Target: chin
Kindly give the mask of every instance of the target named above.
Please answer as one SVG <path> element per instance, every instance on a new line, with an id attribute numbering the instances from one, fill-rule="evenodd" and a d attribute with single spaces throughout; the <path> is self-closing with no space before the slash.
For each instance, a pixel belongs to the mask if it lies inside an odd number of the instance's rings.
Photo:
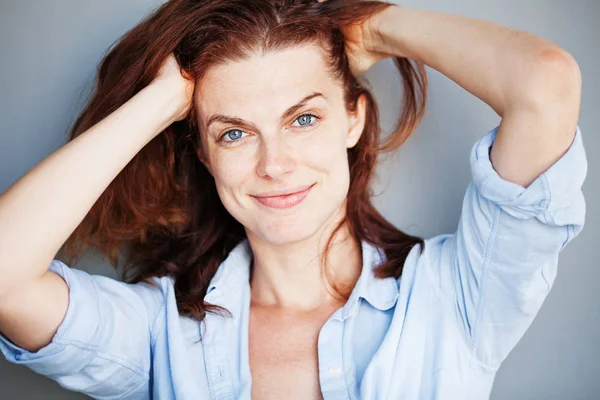
<path id="1" fill-rule="evenodd" d="M 269 223 L 262 222 L 256 234 L 262 238 L 266 242 L 276 245 L 283 245 L 301 242 L 310 238 L 318 231 L 321 226 L 314 221 L 310 220 L 297 218 L 291 218 L 287 220 L 272 221 Z M 290 221 L 290 219 L 295 221 Z"/>
<path id="2" fill-rule="evenodd" d="M 284 245 L 296 243 L 304 241 L 313 237 L 321 231 L 323 226 L 326 222 L 326 218 L 319 218 L 319 215 L 313 215 L 309 217 L 300 213 L 295 215 L 288 215 L 282 218 L 272 219 L 264 218 L 256 222 L 255 229 L 250 229 L 253 235 L 268 243 L 275 245 Z"/>

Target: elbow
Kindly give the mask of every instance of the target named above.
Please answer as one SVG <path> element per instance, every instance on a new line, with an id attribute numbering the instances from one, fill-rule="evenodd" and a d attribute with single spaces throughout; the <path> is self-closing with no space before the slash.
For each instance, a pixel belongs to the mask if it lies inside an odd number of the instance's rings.
<path id="1" fill-rule="evenodd" d="M 582 78 L 580 69 L 578 64 L 571 54 L 559 47 L 545 47 L 537 53 L 535 65 L 531 70 L 526 83 L 522 86 L 520 98 L 526 102 L 526 106 L 538 109 L 552 109 L 556 107 L 563 111 L 573 110 L 578 112 L 581 99 Z"/>
<path id="2" fill-rule="evenodd" d="M 581 94 L 582 79 L 579 65 L 571 54 L 560 48 L 541 51 L 539 56 L 545 69 L 541 72 L 547 81 L 547 85 L 549 90 L 548 94 L 552 99 L 566 101 L 579 101 Z"/>

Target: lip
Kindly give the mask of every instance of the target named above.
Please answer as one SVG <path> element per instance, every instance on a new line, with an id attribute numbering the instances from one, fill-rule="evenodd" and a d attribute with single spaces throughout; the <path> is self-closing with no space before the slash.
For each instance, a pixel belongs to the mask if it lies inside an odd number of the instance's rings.
<path id="1" fill-rule="evenodd" d="M 279 209 L 284 209 L 293 207 L 301 203 L 307 196 L 316 183 L 305 185 L 289 189 L 276 191 L 266 192 L 252 196 L 259 202 L 267 207 Z"/>

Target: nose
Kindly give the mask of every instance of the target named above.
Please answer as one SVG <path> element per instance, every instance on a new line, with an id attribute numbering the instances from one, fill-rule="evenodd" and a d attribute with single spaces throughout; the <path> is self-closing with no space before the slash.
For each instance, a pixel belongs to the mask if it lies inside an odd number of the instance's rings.
<path id="1" fill-rule="evenodd" d="M 259 158 L 257 165 L 257 175 L 265 179 L 276 180 L 281 179 L 292 172 L 296 166 L 296 161 L 289 146 L 279 134 L 274 137 L 264 138 L 261 142 Z"/>

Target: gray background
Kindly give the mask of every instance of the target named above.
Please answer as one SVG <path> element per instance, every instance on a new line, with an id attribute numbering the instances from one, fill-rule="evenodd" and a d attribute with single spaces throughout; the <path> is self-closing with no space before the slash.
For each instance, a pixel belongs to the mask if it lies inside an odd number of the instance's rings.
<path id="1" fill-rule="evenodd" d="M 599 107 L 600 31 L 597 20 L 600 15 L 600 1 L 486 0 L 406 0 L 403 6 L 453 13 L 492 21 L 547 38 L 569 51 L 579 63 L 583 77 L 583 94 L 580 122 L 589 163 L 588 176 L 583 188 L 588 208 L 585 229 L 561 254 L 558 274 L 554 287 L 533 324 L 502 366 L 495 381 L 492 399 L 600 399 L 600 297 L 597 293 L 600 272 L 593 251 L 600 235 L 598 207 L 600 190 L 598 151 L 600 146 L 595 124 Z M 40 161 L 65 143 L 67 130 L 82 106 L 91 86 L 97 64 L 110 44 L 163 1 L 157 0 L 1 0 L 0 12 L 0 192 Z M 498 124 L 500 119 L 488 106 L 436 71 L 428 69 L 431 84 L 429 105 L 424 122 L 399 152 L 384 159 L 379 170 L 376 203 L 385 216 L 404 231 L 427 237 L 454 231 L 458 221 L 463 194 L 470 179 L 469 152 L 476 139 Z M 65 392 L 51 380 L 37 375 L 23 367 L 11 365 L 0 356 L 0 399 L 81 399 L 85 396 Z M 400 87 L 390 61 L 382 61 L 367 73 L 382 109 L 383 128 L 390 129 L 399 111 Z M 77 266 L 91 272 L 112 275 L 112 271 L 91 253 Z"/>

